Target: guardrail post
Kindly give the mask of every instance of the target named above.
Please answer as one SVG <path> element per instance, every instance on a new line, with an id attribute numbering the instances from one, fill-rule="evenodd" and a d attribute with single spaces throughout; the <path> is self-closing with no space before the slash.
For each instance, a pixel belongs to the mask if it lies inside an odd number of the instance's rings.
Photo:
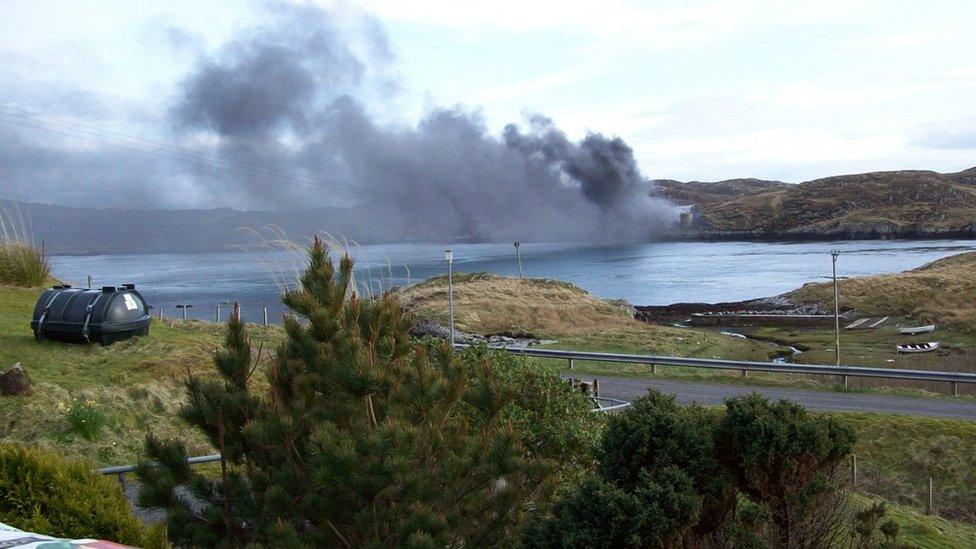
<path id="1" fill-rule="evenodd" d="M 846 375 L 842 375 L 842 384 L 845 389 L 849 388 L 848 387 L 848 376 Z"/>
<path id="2" fill-rule="evenodd" d="M 651 367 L 651 373 L 654 375 L 658 374 L 657 373 L 657 366 L 656 364 L 652 364 Z"/>
<path id="3" fill-rule="evenodd" d="M 117 476 L 118 481 L 123 490 L 125 489 L 126 484 L 125 477 L 125 473 L 119 473 Z"/>
<path id="4" fill-rule="evenodd" d="M 746 376 L 747 378 L 747 370 L 743 369 L 742 371 L 741 369 L 741 377 L 745 378 Z"/>
<path id="5" fill-rule="evenodd" d="M 595 398 L 600 396 L 599 381 L 599 380 L 594 378 L 593 383 L 593 390 Z"/>
<path id="6" fill-rule="evenodd" d="M 568 366 L 569 370 L 573 370 L 574 368 L 574 360 L 573 358 L 569 358 L 568 361 Z"/>
<path id="7" fill-rule="evenodd" d="M 268 324 L 268 317 L 267 306 L 263 307 L 263 322 L 266 327 Z"/>
<path id="8" fill-rule="evenodd" d="M 952 395 L 955 397 L 959 396 L 958 386 L 958 382 L 951 382 Z"/>

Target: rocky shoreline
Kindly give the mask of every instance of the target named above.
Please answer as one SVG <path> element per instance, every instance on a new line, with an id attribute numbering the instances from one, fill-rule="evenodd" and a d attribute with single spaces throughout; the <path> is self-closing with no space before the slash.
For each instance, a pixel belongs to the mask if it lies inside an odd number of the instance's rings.
<path id="1" fill-rule="evenodd" d="M 485 345 L 496 348 L 513 347 L 526 347 L 554 343 L 554 340 L 543 339 L 527 333 L 507 333 L 483 335 L 455 330 L 454 340 L 456 344 L 473 345 Z M 450 327 L 428 321 L 420 321 L 411 328 L 410 335 L 417 338 L 431 337 L 446 340 L 450 339 Z"/>
<path id="2" fill-rule="evenodd" d="M 976 225 L 949 230 L 904 229 L 896 226 L 879 225 L 872 227 L 820 232 L 814 232 L 806 230 L 790 231 L 722 231 L 700 230 L 681 230 L 669 232 L 660 236 L 661 240 L 672 242 L 726 242 L 737 241 L 760 242 L 813 242 L 843 240 L 955 240 L 976 239 Z"/>
<path id="3" fill-rule="evenodd" d="M 832 315 L 833 311 L 821 305 L 796 304 L 784 296 L 776 296 L 735 302 L 707 303 L 679 303 L 657 306 L 635 306 L 635 319 L 651 323 L 666 323 L 683 322 L 693 315 L 699 314 L 720 316 L 743 315 L 767 316 L 774 315 L 815 316 Z"/>

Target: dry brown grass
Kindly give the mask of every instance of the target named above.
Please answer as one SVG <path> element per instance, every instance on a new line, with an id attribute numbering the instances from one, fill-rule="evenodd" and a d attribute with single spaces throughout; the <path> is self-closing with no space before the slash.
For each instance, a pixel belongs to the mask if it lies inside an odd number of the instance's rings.
<path id="1" fill-rule="evenodd" d="M 644 329 L 647 325 L 634 320 L 628 308 L 623 305 L 598 299 L 572 284 L 546 279 L 527 279 L 507 278 L 487 273 L 457 274 L 454 281 L 455 319 L 457 329 L 483 334 L 492 334 L 506 332 L 527 332 L 543 336 L 567 336 L 632 326 Z M 446 277 L 440 276 L 401 290 L 398 296 L 406 309 L 420 316 L 438 321 L 446 321 L 448 314 L 448 289 Z"/>
<path id="2" fill-rule="evenodd" d="M 847 309 L 854 309 L 865 315 L 896 315 L 909 317 L 920 322 L 932 323 L 961 330 L 970 333 L 976 333 L 976 252 L 969 252 L 945 258 L 903 273 L 856 278 L 840 281 L 841 305 Z M 832 285 L 828 283 L 810 283 L 786 295 L 796 302 L 833 304 Z"/>

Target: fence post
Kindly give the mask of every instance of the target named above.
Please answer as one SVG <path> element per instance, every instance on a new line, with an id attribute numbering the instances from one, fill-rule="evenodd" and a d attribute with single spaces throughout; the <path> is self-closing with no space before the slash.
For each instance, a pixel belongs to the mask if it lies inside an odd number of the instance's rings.
<path id="1" fill-rule="evenodd" d="M 599 398 L 600 394 L 599 385 L 599 380 L 594 378 L 593 383 L 594 396 Z"/>
<path id="2" fill-rule="evenodd" d="M 216 323 L 220 323 L 220 304 L 216 305 L 215 319 Z"/>
<path id="3" fill-rule="evenodd" d="M 568 366 L 569 370 L 573 370 L 574 368 L 574 359 L 570 358 L 569 360 L 568 358 Z"/>
<path id="4" fill-rule="evenodd" d="M 268 315 L 267 308 L 265 305 L 263 308 L 263 322 L 266 327 L 268 324 Z"/>
<path id="5" fill-rule="evenodd" d="M 928 479 L 928 489 L 926 510 L 926 514 L 932 514 L 933 510 L 933 478 L 930 476 Z"/>
<path id="6" fill-rule="evenodd" d="M 857 477 L 858 471 L 856 454 L 851 455 L 852 461 L 851 459 L 852 465 L 852 486 L 856 488 L 857 482 Z"/>
<path id="7" fill-rule="evenodd" d="M 161 307 L 158 310 L 158 317 L 159 321 L 162 321 L 163 319 L 163 311 Z"/>

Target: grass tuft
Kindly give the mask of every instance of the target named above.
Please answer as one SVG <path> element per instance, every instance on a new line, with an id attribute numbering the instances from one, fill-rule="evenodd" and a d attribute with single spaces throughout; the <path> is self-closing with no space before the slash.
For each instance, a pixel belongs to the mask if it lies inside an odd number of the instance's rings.
<path id="1" fill-rule="evenodd" d="M 30 236 L 28 224 L 21 212 L 15 208 L 12 212 L 0 206 L 0 284 L 28 287 L 37 287 L 46 283 L 51 273 L 50 264 L 44 252 L 38 250 Z"/>
<path id="2" fill-rule="evenodd" d="M 37 287 L 43 285 L 50 276 L 50 265 L 46 256 L 27 243 L 14 241 L 0 242 L 0 284 L 12 285 L 26 287 Z"/>
<path id="3" fill-rule="evenodd" d="M 67 409 L 66 417 L 70 427 L 70 432 L 78 435 L 91 442 L 96 440 L 101 431 L 104 421 L 104 416 L 98 409 L 92 400 L 76 398 L 71 401 Z"/>

